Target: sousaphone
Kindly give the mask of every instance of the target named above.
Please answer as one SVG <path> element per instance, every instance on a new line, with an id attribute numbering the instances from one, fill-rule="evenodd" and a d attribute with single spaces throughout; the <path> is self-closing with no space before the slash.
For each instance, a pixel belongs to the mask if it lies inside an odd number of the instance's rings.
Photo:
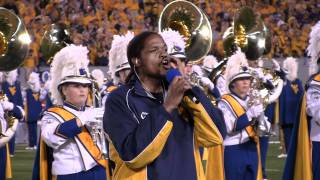
<path id="1" fill-rule="evenodd" d="M 176 0 L 166 5 L 160 15 L 159 22 L 159 33 L 169 28 L 178 32 L 183 35 L 186 41 L 186 50 L 185 48 L 186 55 L 189 61 L 196 63 L 200 61 L 203 57 L 207 55 L 211 48 L 212 42 L 212 32 L 210 23 L 207 17 L 204 12 L 192 3 L 184 0 Z"/>
<path id="2" fill-rule="evenodd" d="M 263 22 L 260 16 L 255 13 L 250 7 L 244 7 L 239 10 L 235 14 L 232 26 L 227 29 L 224 33 L 223 37 L 224 47 L 225 53 L 227 57 L 231 56 L 239 47 L 243 53 L 245 53 L 248 60 L 253 61 L 259 59 L 262 55 L 270 53 L 271 47 L 271 36 L 270 32 Z"/>
<path id="3" fill-rule="evenodd" d="M 24 61 L 28 53 L 29 49 L 29 45 L 31 41 L 29 35 L 23 22 L 18 16 L 11 11 L 0 6 L 0 71 L 10 71 L 15 69 L 21 65 Z"/>
<path id="4" fill-rule="evenodd" d="M 72 43 L 71 39 L 70 38 L 70 33 L 68 28 L 65 24 L 59 23 L 55 24 L 52 24 L 47 27 L 41 41 L 40 50 L 47 64 L 51 64 L 52 61 L 55 54 L 63 48 Z"/>

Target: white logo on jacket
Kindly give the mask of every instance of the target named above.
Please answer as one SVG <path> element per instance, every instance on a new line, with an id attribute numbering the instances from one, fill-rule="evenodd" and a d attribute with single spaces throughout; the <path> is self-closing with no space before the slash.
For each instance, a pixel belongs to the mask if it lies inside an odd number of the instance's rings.
<path id="1" fill-rule="evenodd" d="M 142 118 L 140 119 L 145 119 L 146 117 L 149 113 L 145 112 L 142 112 L 140 116 Z"/>

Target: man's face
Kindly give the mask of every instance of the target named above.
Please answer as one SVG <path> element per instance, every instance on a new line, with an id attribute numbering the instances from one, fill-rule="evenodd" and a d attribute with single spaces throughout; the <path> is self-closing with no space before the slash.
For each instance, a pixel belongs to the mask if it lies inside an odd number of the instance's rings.
<path id="1" fill-rule="evenodd" d="M 167 70 L 170 69 L 170 64 L 167 62 L 169 61 L 167 51 L 167 47 L 161 36 L 157 35 L 151 35 L 150 37 L 146 39 L 144 46 L 144 48 L 141 52 L 140 57 L 138 60 L 139 62 L 136 66 L 137 69 L 140 75 L 151 76 L 157 78 L 161 77 L 165 77 Z"/>

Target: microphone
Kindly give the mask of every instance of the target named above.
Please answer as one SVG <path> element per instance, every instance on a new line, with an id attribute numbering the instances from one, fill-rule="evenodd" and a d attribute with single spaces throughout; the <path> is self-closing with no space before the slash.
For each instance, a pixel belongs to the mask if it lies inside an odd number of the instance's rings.
<path id="1" fill-rule="evenodd" d="M 182 76 L 182 75 L 178 69 L 172 68 L 168 70 L 166 74 L 166 79 L 169 84 L 171 84 L 171 83 L 176 76 Z M 195 95 L 192 91 L 192 89 L 188 89 L 190 90 L 185 91 L 184 95 L 189 97 L 193 102 L 198 103 L 199 103 L 199 102 L 195 96 Z"/>
<path id="2" fill-rule="evenodd" d="M 171 83 L 176 76 L 182 76 L 182 75 L 179 70 L 174 68 L 170 68 L 167 72 L 166 75 L 166 79 L 169 84 L 171 84 Z"/>

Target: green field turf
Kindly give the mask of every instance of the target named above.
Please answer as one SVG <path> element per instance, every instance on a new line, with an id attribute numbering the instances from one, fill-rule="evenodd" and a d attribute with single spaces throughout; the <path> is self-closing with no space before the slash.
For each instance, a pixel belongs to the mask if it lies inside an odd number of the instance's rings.
<path id="1" fill-rule="evenodd" d="M 16 148 L 16 153 L 14 157 L 12 158 L 13 174 L 13 179 L 16 180 L 29 180 L 31 179 L 33 164 L 35 153 L 35 151 L 25 150 L 25 146 L 23 145 L 17 145 Z M 279 153 L 279 145 L 277 144 L 270 144 L 269 153 L 268 152 L 267 163 L 267 169 L 268 179 L 271 180 L 280 180 L 281 178 L 283 168 L 285 160 L 286 159 L 278 159 L 277 156 Z"/>

